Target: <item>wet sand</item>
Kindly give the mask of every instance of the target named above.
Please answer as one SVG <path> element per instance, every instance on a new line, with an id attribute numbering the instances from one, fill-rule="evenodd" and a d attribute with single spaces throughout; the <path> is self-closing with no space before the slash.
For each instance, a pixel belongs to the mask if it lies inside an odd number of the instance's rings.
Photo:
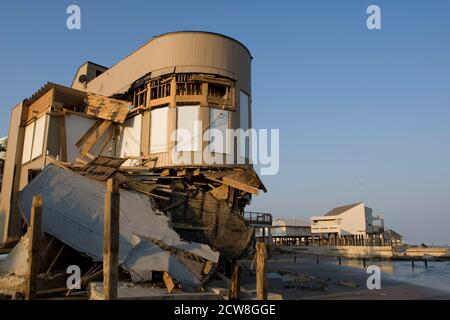
<path id="1" fill-rule="evenodd" d="M 387 273 L 381 272 L 381 289 L 377 290 L 368 290 L 366 282 L 370 274 L 367 274 L 365 269 L 346 266 L 339 266 L 338 261 L 336 257 L 319 257 L 319 264 L 317 264 L 316 256 L 304 254 L 302 255 L 297 254 L 296 262 L 294 262 L 294 255 L 290 254 L 275 254 L 267 262 L 268 282 L 269 292 L 274 293 L 282 294 L 285 300 L 309 299 L 358 300 L 362 299 L 367 300 L 407 300 L 430 299 L 435 300 L 450 299 L 450 293 L 431 288 L 398 281 L 390 279 Z M 278 272 L 285 273 L 304 274 L 318 278 L 327 283 L 327 291 L 315 290 L 310 290 L 318 288 L 304 288 L 294 287 L 285 281 L 276 277 Z M 255 290 L 255 280 L 254 273 L 250 269 L 252 261 L 248 260 L 239 261 L 247 271 L 242 275 L 241 285 L 247 289 L 251 290 Z"/>

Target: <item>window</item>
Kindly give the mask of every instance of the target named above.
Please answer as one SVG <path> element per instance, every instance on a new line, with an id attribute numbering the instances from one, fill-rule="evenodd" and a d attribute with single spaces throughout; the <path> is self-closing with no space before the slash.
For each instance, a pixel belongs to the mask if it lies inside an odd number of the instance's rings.
<path id="1" fill-rule="evenodd" d="M 177 107 L 177 133 L 176 137 L 177 145 L 177 151 L 199 151 L 199 133 L 201 133 L 202 128 L 199 128 L 198 116 L 199 114 L 199 106 L 194 106 L 183 106 Z"/>
<path id="2" fill-rule="evenodd" d="M 136 90 L 136 95 L 134 107 L 146 106 L 147 96 L 147 85 L 144 84 Z"/>
<path id="3" fill-rule="evenodd" d="M 214 105 L 222 107 L 227 107 L 234 106 L 234 102 L 233 95 L 234 90 L 232 90 L 230 86 L 226 85 L 219 84 L 213 83 L 208 83 L 208 103 Z"/>
<path id="4" fill-rule="evenodd" d="M 150 99 L 158 99 L 170 96 L 171 94 L 171 82 L 172 78 L 162 77 L 154 79 L 150 81 Z"/>
<path id="5" fill-rule="evenodd" d="M 176 77 L 176 95 L 201 95 L 202 93 L 202 84 L 200 81 L 194 80 L 194 75 L 192 74 L 178 74 Z"/>
<path id="6" fill-rule="evenodd" d="M 162 107 L 164 108 L 159 108 L 151 110 L 151 121 L 150 144 L 150 153 L 164 152 L 167 148 L 167 131 L 168 111 L 169 107 Z"/>
<path id="7" fill-rule="evenodd" d="M 23 149 L 22 160 L 22 164 L 26 163 L 35 159 L 42 156 L 44 147 L 44 142 L 46 122 L 46 116 L 42 116 L 42 117 L 26 126 L 25 131 L 24 145 Z"/>

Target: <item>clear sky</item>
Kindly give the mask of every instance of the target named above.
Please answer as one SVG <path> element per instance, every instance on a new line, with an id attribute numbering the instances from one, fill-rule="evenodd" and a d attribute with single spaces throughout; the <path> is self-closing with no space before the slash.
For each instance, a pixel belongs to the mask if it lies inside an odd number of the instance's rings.
<path id="1" fill-rule="evenodd" d="M 53 1 L 11 1 L 0 4 L 0 137 L 7 134 L 10 108 L 33 93 L 46 82 L 50 81 L 69 86 L 78 66 L 88 60 L 107 66 L 111 66 L 155 35 L 175 30 L 202 30 L 222 33 L 240 40 L 251 50 L 253 57 L 253 125 L 258 128 L 280 128 L 280 174 L 263 178 L 269 192 L 254 199 L 250 209 L 271 212 L 277 217 L 302 218 L 322 214 L 336 206 L 362 201 L 384 216 L 388 226 L 405 235 L 409 242 L 450 243 L 450 0 L 424 1 L 345 0 L 277 1 L 62 1 Z M 66 7 L 71 4 L 80 5 L 82 13 L 81 31 L 71 31 L 66 28 Z M 380 5 L 382 14 L 382 30 L 369 31 L 366 26 L 366 10 L 369 4 Z"/>

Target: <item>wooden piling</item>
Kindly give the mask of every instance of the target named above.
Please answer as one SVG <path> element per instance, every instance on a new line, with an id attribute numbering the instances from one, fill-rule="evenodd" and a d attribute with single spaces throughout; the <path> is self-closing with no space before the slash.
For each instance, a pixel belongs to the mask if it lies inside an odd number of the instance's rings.
<path id="1" fill-rule="evenodd" d="M 341 266 L 341 258 L 339 255 L 338 260 L 339 266 Z"/>
<path id="2" fill-rule="evenodd" d="M 42 220 L 42 205 L 43 203 L 42 196 L 34 196 L 32 201 L 32 205 L 30 219 L 30 242 L 28 250 L 28 254 L 29 258 L 27 278 L 26 282 L 25 291 L 25 300 L 32 300 L 37 298 L 37 279 L 39 271 L 39 262 L 40 258 L 39 253 L 39 244 L 41 236 Z"/>
<path id="3" fill-rule="evenodd" d="M 258 242 L 256 248 L 256 286 L 257 300 L 267 300 L 267 288 L 266 267 L 266 255 L 267 257 L 266 244 L 263 242 Z"/>
<path id="4" fill-rule="evenodd" d="M 428 268 L 428 262 L 425 258 L 424 261 L 425 268 Z"/>
<path id="5" fill-rule="evenodd" d="M 239 300 L 240 292 L 240 288 L 241 270 L 241 266 L 237 264 L 236 263 L 233 269 L 232 275 L 230 283 L 230 290 L 229 299 L 232 300 Z"/>
<path id="6" fill-rule="evenodd" d="M 103 265 L 103 284 L 104 300 L 113 300 L 117 299 L 118 293 L 118 275 L 119 269 L 118 265 L 119 245 L 119 228 L 120 206 L 120 195 L 118 182 L 114 179 L 109 179 L 107 182 L 107 191 L 105 195 L 104 227 Z"/>

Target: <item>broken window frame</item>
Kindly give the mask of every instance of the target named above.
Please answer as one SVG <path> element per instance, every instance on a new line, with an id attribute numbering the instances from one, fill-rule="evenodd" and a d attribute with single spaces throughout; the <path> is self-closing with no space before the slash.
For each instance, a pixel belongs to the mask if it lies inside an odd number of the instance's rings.
<path id="1" fill-rule="evenodd" d="M 190 103 L 200 101 L 201 107 L 214 107 L 234 111 L 236 110 L 236 88 L 235 81 L 227 78 L 211 74 L 193 73 L 179 73 L 161 76 L 150 79 L 145 83 L 130 92 L 129 98 L 133 103 L 134 108 L 144 107 L 149 108 L 154 108 L 163 104 L 169 103 L 173 107 L 178 105 L 178 103 Z"/>

